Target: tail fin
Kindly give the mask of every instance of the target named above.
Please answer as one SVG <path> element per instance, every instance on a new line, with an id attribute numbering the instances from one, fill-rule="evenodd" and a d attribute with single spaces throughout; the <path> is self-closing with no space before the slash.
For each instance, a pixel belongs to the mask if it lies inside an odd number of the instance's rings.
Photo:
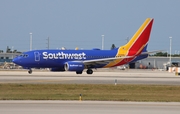
<path id="1" fill-rule="evenodd" d="M 147 48 L 147 44 L 149 40 L 150 35 L 153 22 L 154 19 L 149 18 L 148 17 L 145 21 L 137 31 L 131 39 L 126 45 L 119 47 L 118 51 L 117 56 L 121 55 L 128 56 L 132 56 L 141 54 L 142 50 Z"/>

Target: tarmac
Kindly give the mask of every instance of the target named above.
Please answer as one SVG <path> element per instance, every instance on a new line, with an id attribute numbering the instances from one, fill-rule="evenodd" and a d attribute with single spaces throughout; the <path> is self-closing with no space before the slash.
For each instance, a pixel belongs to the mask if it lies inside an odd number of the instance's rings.
<path id="1" fill-rule="evenodd" d="M 180 103 L 179 103 L 171 102 L 173 103 L 166 102 L 160 103 L 162 102 L 123 102 L 103 101 L 0 101 L 0 112 L 3 114 L 179 114 L 180 110 Z"/>
<path id="2" fill-rule="evenodd" d="M 142 84 L 169 85 L 180 85 L 180 76 L 175 75 L 175 73 L 170 73 L 166 71 L 152 70 L 126 70 L 124 71 L 120 70 L 100 71 L 96 71 L 91 75 L 85 73 L 87 72 L 83 72 L 83 74 L 78 74 L 78 75 L 74 72 L 57 72 L 41 71 L 37 70 L 32 73 L 33 74 L 28 74 L 26 70 L 20 71 L 11 71 L 7 70 L 5 71 L 0 71 L 0 83 L 19 83 L 38 84 L 115 84 L 113 83 L 122 84 Z"/>
<path id="3" fill-rule="evenodd" d="M 6 101 L 0 101 L 0 112 L 3 114 L 43 114 L 50 114 L 48 113 L 55 114 L 133 114 L 151 114 L 155 113 L 166 114 L 180 114 L 180 102 L 128 102 L 106 101 L 53 101 L 49 100 L 39 101 L 30 101 L 26 100 L 20 101 L 16 100 L 14 101 L 8 100 Z M 84 72 L 80 75 L 78 75 L 74 72 L 55 72 L 43 71 L 35 70 L 32 74 L 28 74 L 26 70 L 6 70 L 0 71 L 0 84 L 7 83 L 16 83 L 39 84 L 55 84 L 53 83 L 60 84 L 115 84 L 115 82 L 118 84 L 144 84 L 167 85 L 180 85 L 180 76 L 176 76 L 175 73 L 170 73 L 166 71 L 150 70 L 115 70 L 111 69 L 108 71 L 101 71 L 97 70 L 91 75 L 89 75 Z"/>

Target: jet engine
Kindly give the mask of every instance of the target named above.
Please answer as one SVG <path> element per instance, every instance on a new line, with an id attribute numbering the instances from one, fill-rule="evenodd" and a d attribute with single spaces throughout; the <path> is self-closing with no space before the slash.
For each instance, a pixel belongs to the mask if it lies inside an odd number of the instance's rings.
<path id="1" fill-rule="evenodd" d="M 66 62 L 64 66 L 64 69 L 67 71 L 83 71 L 85 66 L 84 65 L 82 62 L 72 61 L 68 62 Z"/>

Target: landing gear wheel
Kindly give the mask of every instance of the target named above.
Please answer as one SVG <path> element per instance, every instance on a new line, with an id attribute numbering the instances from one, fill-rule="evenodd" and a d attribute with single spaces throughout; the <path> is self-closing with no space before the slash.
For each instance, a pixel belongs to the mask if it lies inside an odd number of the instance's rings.
<path id="1" fill-rule="evenodd" d="M 76 74 L 82 74 L 82 71 L 76 71 Z"/>
<path id="2" fill-rule="evenodd" d="M 85 72 L 88 74 L 93 74 L 93 70 L 91 69 L 89 69 Z"/>
<path id="3" fill-rule="evenodd" d="M 31 69 L 27 72 L 30 74 L 32 74 L 32 70 Z"/>

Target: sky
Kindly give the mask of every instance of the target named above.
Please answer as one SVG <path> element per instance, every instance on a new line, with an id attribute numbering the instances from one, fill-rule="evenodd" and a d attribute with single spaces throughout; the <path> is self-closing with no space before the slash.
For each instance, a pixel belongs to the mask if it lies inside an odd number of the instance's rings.
<path id="1" fill-rule="evenodd" d="M 159 50 L 167 50 L 169 54 L 170 46 L 170 37 L 172 37 L 172 53 L 180 53 L 180 12 L 179 14 L 180 9 L 179 4 L 180 4 L 180 0 L 0 0 L 0 49 L 5 51 L 8 45 L 13 50 L 24 51 L 28 51 L 30 48 L 30 33 L 32 33 L 33 41 L 32 49 L 47 49 L 48 39 L 49 36 L 49 43 L 50 49 L 57 49 L 62 47 L 66 47 L 68 49 L 74 49 L 77 47 L 80 49 L 85 49 L 100 48 L 101 50 L 102 44 L 102 35 L 104 35 L 104 49 L 110 49 L 113 43 L 117 47 L 124 45 L 127 41 L 127 38 L 131 38 L 145 20 L 147 18 L 154 18 L 154 21 L 148 46 L 148 51 Z"/>

